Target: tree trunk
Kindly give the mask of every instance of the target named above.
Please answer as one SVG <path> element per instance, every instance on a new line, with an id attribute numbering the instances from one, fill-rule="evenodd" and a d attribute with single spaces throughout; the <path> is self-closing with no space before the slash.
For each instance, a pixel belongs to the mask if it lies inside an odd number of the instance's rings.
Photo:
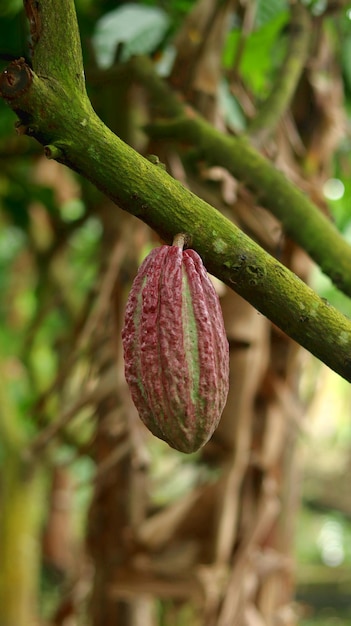
<path id="1" fill-rule="evenodd" d="M 36 626 L 38 617 L 38 599 L 40 564 L 40 534 L 42 519 L 44 488 L 42 469 L 33 459 L 26 459 L 27 441 L 22 431 L 22 426 L 16 409 L 10 398 L 6 384 L 9 380 L 5 370 L 5 365 L 0 363 L 0 430 L 3 459 L 5 469 L 0 480 L 0 620 L 1 626 Z"/>

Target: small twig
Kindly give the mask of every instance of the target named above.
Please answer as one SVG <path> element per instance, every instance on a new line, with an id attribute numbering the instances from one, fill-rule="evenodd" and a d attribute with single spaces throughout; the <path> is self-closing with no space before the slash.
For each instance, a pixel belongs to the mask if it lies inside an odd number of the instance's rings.
<path id="1" fill-rule="evenodd" d="M 257 8 L 257 0 L 247 0 L 246 5 L 243 21 L 235 57 L 233 62 L 233 66 L 230 72 L 230 79 L 236 81 L 238 77 L 239 72 L 239 68 L 244 51 L 248 36 L 249 36 L 252 30 L 254 25 Z"/>
<path id="2" fill-rule="evenodd" d="M 256 519 L 252 528 L 247 534 L 235 555 L 232 570 L 227 585 L 226 590 L 217 624 L 217 626 L 223 626 L 236 623 L 236 613 L 240 600 L 240 596 L 233 591 L 238 587 L 238 579 L 246 575 L 253 549 L 257 545 L 264 539 L 271 529 L 280 511 L 280 505 L 276 494 L 272 488 L 268 483 L 264 488 L 264 491 Z"/>
<path id="3" fill-rule="evenodd" d="M 72 406 L 59 415 L 56 419 L 34 437 L 30 445 L 25 451 L 25 456 L 34 459 L 58 434 L 66 426 L 76 417 L 80 410 L 89 405 L 95 403 L 99 400 L 99 391 L 95 388 L 91 390 L 87 389 Z"/>
<path id="4" fill-rule="evenodd" d="M 77 360 L 87 351 L 95 330 L 101 321 L 109 306 L 111 296 L 115 282 L 118 277 L 120 267 L 127 249 L 127 245 L 124 236 L 124 232 L 122 229 L 121 237 L 117 243 L 114 250 L 111 255 L 109 264 L 102 280 L 98 298 L 95 307 L 92 307 L 89 299 L 89 314 L 86 319 L 83 327 L 70 355 L 66 360 L 63 367 L 59 371 L 54 381 L 38 400 L 32 412 L 34 413 L 38 411 L 42 412 L 48 400 L 52 397 L 52 393 L 60 387 L 68 376 Z"/>
<path id="5" fill-rule="evenodd" d="M 92 336 L 94 331 L 99 325 L 105 315 L 110 303 L 114 287 L 119 274 L 120 267 L 127 251 L 126 228 L 121 231 L 119 239 L 110 257 L 108 267 L 104 274 L 99 292 L 99 296 L 95 307 L 88 318 L 83 328 L 77 343 L 77 350 L 82 349 Z"/>
<path id="6" fill-rule="evenodd" d="M 98 489 L 99 485 L 108 473 L 131 451 L 131 443 L 129 437 L 116 447 L 97 467 L 96 471 L 90 479 L 86 480 L 77 481 L 74 485 L 74 489 L 79 489 L 90 486 L 95 485 Z"/>

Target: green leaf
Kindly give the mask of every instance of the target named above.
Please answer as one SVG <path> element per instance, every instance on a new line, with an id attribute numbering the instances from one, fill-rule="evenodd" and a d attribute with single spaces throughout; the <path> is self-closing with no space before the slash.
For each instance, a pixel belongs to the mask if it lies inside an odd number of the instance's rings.
<path id="1" fill-rule="evenodd" d="M 6 16 L 12 16 L 19 12 L 23 7 L 23 3 L 22 0 L 1 0 L 0 5 L 0 15 L 1 17 Z"/>
<path id="2" fill-rule="evenodd" d="M 253 32 L 246 40 L 243 54 L 240 65 L 240 73 L 247 84 L 260 98 L 265 97 L 269 88 L 271 79 L 275 71 L 279 66 L 283 57 L 285 45 L 280 35 L 289 19 L 289 13 L 285 11 L 276 15 L 273 19 L 257 30 Z M 229 35 L 224 54 L 224 63 L 226 67 L 230 68 L 234 61 L 241 35 L 239 31 L 234 31 Z"/>
<path id="3" fill-rule="evenodd" d="M 258 0 L 258 3 L 256 15 L 256 27 L 260 28 L 273 20 L 280 14 L 288 10 L 288 4 L 287 0 Z"/>
<path id="4" fill-rule="evenodd" d="M 113 63 L 117 46 L 123 44 L 121 56 L 123 61 L 135 54 L 150 54 L 160 43 L 166 34 L 170 21 L 166 13 L 159 8 L 129 3 L 111 12 L 106 14 L 97 22 L 95 32 L 93 36 L 93 41 L 98 63 L 103 67 L 108 67 Z"/>
<path id="5" fill-rule="evenodd" d="M 220 105 L 225 117 L 226 122 L 230 128 L 236 131 L 244 131 L 246 126 L 246 122 L 245 117 L 239 104 L 235 97 L 231 93 L 229 89 L 228 85 L 226 81 L 222 81 L 220 85 L 219 92 L 219 99 Z"/>

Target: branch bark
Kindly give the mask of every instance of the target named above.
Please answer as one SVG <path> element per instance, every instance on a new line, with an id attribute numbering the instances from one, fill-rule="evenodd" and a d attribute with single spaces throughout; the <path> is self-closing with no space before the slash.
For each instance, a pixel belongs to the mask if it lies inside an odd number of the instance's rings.
<path id="1" fill-rule="evenodd" d="M 312 202 L 277 169 L 249 144 L 245 137 L 235 137 L 224 135 L 199 117 L 188 118 L 184 116 L 173 121 L 161 122 L 148 127 L 148 131 L 154 138 L 172 140 L 182 143 L 186 142 L 198 150 L 198 156 L 212 165 L 220 165 L 229 171 L 248 188 L 253 191 L 260 203 L 279 219 L 284 227 L 285 233 L 301 246 L 319 266 L 325 274 L 329 276 L 335 285 L 347 295 L 351 297 L 351 247 L 341 235 L 332 222 L 327 219 Z"/>
<path id="2" fill-rule="evenodd" d="M 63 0 L 59 2 L 55 0 L 24 0 L 24 6 L 29 23 L 32 42 L 32 60 L 36 73 L 44 79 L 54 80 L 67 87 L 67 91 L 76 91 L 85 96 L 85 83 L 83 63 L 78 26 L 76 18 L 74 2 L 70 0 Z"/>
<path id="3" fill-rule="evenodd" d="M 41 0 L 29 3 L 32 11 L 38 12 L 41 25 L 34 48 L 43 37 L 47 45 L 33 54 L 33 70 L 21 59 L 9 65 L 0 78 L 0 93 L 20 118 L 19 130 L 35 137 L 45 148 L 46 155 L 63 163 L 91 181 L 119 206 L 141 219 L 169 243 L 178 232 L 190 233 L 192 245 L 201 255 L 208 270 L 240 294 L 290 336 L 345 378 L 351 381 L 351 321 L 322 299 L 286 268 L 262 249 L 215 209 L 186 189 L 159 167 L 141 156 L 112 133 L 97 116 L 79 82 L 83 69 L 80 55 L 73 61 L 67 61 L 68 50 L 77 50 L 79 39 L 73 0 Z M 185 135 L 213 162 L 232 162 L 232 169 L 286 220 L 291 222 L 290 234 L 305 232 L 304 239 L 306 249 L 319 257 L 326 232 L 328 256 L 322 253 L 321 268 L 327 270 L 351 293 L 350 269 L 351 250 L 329 223 L 320 216 L 317 209 L 277 171 L 245 142 L 222 135 L 197 117 L 168 126 L 167 133 L 173 136 Z M 46 28 L 56 44 L 51 43 L 45 34 Z M 319 247 L 308 239 L 319 239 Z M 34 20 L 39 19 L 35 12 Z"/>

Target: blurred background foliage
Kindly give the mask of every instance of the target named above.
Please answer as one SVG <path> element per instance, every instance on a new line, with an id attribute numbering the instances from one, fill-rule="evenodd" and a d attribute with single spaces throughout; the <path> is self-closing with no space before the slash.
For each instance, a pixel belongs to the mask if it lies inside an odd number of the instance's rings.
<path id="1" fill-rule="evenodd" d="M 87 318 L 87 312 L 96 294 L 96 282 L 100 272 L 103 225 L 92 208 L 98 200 L 93 190 L 72 173 L 43 160 L 41 146 L 14 132 L 15 115 L 0 99 L 0 372 L 5 376 L 7 400 L 24 432 L 30 436 L 44 425 L 40 403 L 55 383 L 59 366 L 69 355 L 68 347 Z M 308 355 L 300 387 L 309 409 L 300 434 L 299 453 L 301 457 L 303 501 L 297 522 L 296 543 L 297 565 L 297 600 L 303 608 L 302 626 L 346 626 L 351 620 L 351 494 L 348 484 L 351 468 L 351 387 Z M 76 0 L 86 68 L 90 68 L 93 56 L 103 69 L 113 64 L 117 52 L 123 61 L 134 54 L 151 54 L 162 75 L 168 75 L 173 58 L 172 38 L 194 3 L 190 0 L 123 2 L 112 0 Z M 268 93 L 285 52 L 289 2 L 282 0 L 258 0 L 253 31 L 248 34 L 240 66 L 241 80 L 257 100 L 263 100 Z M 83 410 L 52 453 L 51 463 L 68 467 L 73 481 L 78 485 L 74 502 L 74 532 L 80 538 L 84 532 L 86 512 L 92 489 L 93 464 L 84 453 L 85 442 L 89 440 L 91 425 Z M 156 504 L 170 501 L 188 490 L 200 474 L 191 457 L 185 458 L 154 440 L 152 446 L 153 497 Z M 331 217 L 351 244 L 351 137 L 349 124 L 334 158 L 332 176 L 322 189 Z M 0 69 L 19 56 L 30 57 L 27 25 L 20 0 L 0 0 Z M 351 4 L 328 18 L 328 28 L 343 75 L 346 115 L 351 114 Z M 351 302 L 331 285 L 330 281 L 315 267 L 311 283 L 324 298 L 351 317 Z M 221 104 L 229 128 L 242 130 L 246 124 L 243 110 L 223 78 Z M 51 613 L 61 591 L 54 572 L 47 570 L 44 563 L 42 571 L 42 609 L 45 616 Z M 231 68 L 241 41 L 240 23 L 234 19 L 223 54 L 223 68 Z M 305 2 L 316 16 L 324 11 L 328 2 L 310 0 Z M 54 395 L 46 404 L 45 420 L 50 422 L 58 406 Z M 317 394 L 311 396 L 311 389 L 317 378 L 320 382 Z M 6 456 L 0 438 L 0 464 Z M 85 368 L 84 358 L 78 367 Z"/>

